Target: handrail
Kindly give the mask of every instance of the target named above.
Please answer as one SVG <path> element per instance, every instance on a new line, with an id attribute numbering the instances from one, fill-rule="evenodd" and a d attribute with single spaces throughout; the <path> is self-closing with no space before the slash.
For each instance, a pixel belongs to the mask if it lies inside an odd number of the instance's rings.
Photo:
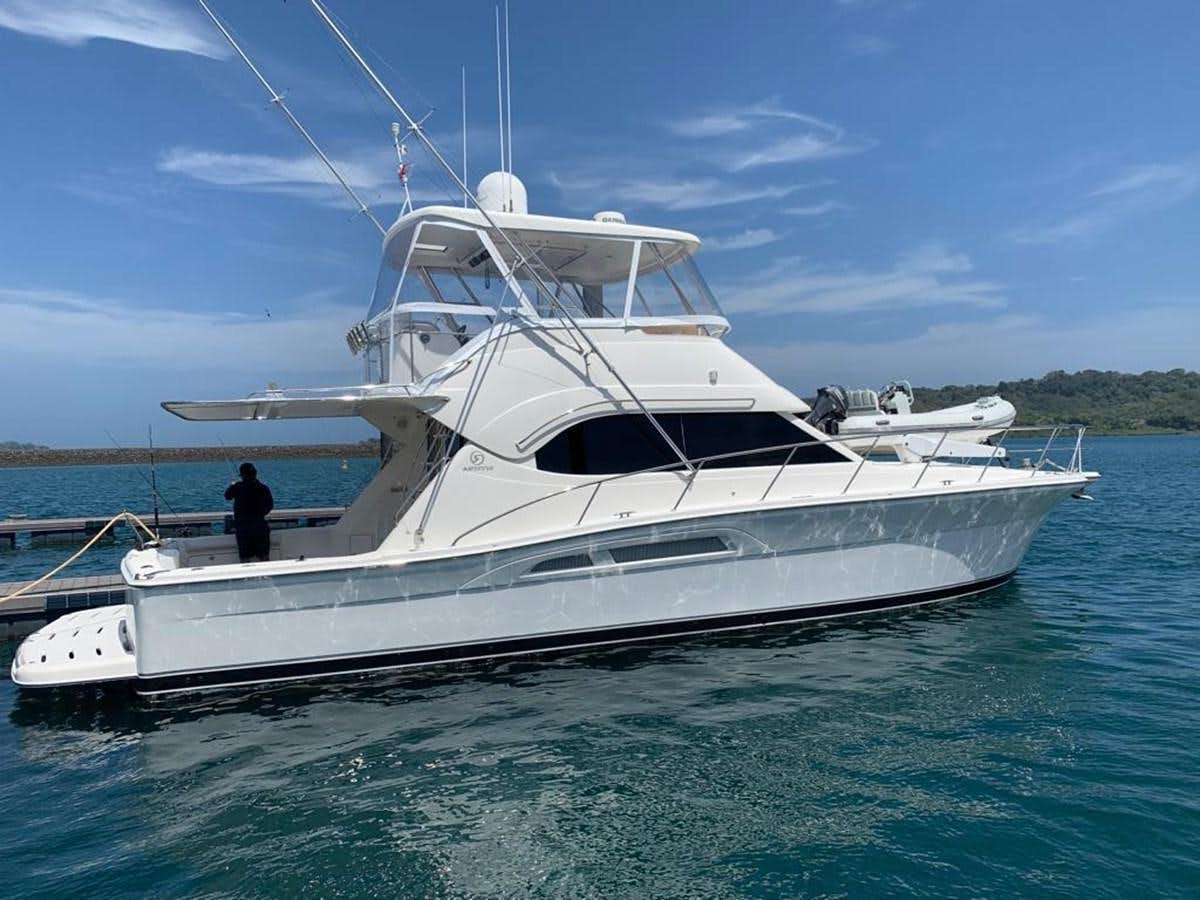
<path id="1" fill-rule="evenodd" d="M 475 525 L 458 535 L 449 546 L 455 546 L 468 535 L 503 518 L 545 501 L 591 487 L 592 493 L 575 524 L 581 524 L 601 487 L 611 482 L 635 476 L 663 472 L 680 472 L 682 464 L 679 460 L 629 472 L 616 473 L 558 489 L 515 506 Z M 676 510 L 704 465 L 711 462 L 767 453 L 790 451 L 786 462 L 775 474 L 758 502 L 764 500 L 798 449 L 805 447 L 843 443 L 846 437 L 838 435 L 826 435 L 819 438 L 795 443 L 756 448 L 688 459 L 693 468 L 686 472 L 683 491 L 671 510 Z M 1073 423 L 1059 426 L 1009 426 L 1004 433 L 1004 437 L 1013 432 L 1041 432 L 1053 430 L 1052 438 L 1063 429 L 1075 428 L 1080 436 L 1076 441 L 1080 448 L 1078 454 L 1074 454 L 1065 472 L 1080 472 L 1082 463 L 1081 435 L 1086 426 Z M 857 465 L 841 494 L 847 492 L 882 436 L 878 434 L 867 453 L 859 456 Z M 926 470 L 934 459 L 933 455 L 922 461 L 922 474 L 910 490 L 916 490 Z M 1035 474 L 1046 463 L 1045 450 L 1033 470 Z M 917 433 L 926 434 L 935 433 L 940 430 L 922 428 Z M 943 437 L 934 452 L 938 450 L 950 429 L 941 429 Z M 854 457 L 846 456 L 845 463 L 854 462 Z M 999 449 L 999 445 L 988 462 L 994 459 Z M 982 482 L 983 472 L 976 483 Z"/>
<path id="2" fill-rule="evenodd" d="M 882 435 L 877 435 L 865 454 L 861 454 L 861 458 L 857 467 L 849 480 L 848 480 L 841 493 L 845 495 L 857 477 L 869 457 L 875 450 Z"/>

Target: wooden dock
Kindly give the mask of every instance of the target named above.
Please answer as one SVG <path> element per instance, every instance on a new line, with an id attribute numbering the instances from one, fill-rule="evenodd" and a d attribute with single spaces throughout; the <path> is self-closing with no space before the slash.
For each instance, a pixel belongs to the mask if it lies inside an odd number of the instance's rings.
<path id="1" fill-rule="evenodd" d="M 70 517 L 66 518 L 11 518 L 0 520 L 0 547 L 16 548 L 18 535 L 27 535 L 33 543 L 86 539 L 96 534 L 109 519 L 105 517 Z M 232 516 L 228 510 L 207 512 L 159 513 L 159 529 L 163 536 L 219 533 L 218 526 L 226 533 L 232 533 Z M 267 516 L 273 528 L 314 527 L 331 524 L 337 521 L 345 511 L 345 507 L 309 507 L 275 510 Z M 143 521 L 153 525 L 153 514 L 138 514 Z"/>

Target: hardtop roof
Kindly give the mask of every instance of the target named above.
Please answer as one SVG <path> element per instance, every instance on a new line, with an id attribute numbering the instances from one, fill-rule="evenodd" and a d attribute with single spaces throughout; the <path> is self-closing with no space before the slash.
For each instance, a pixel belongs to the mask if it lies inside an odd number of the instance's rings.
<path id="1" fill-rule="evenodd" d="M 527 233 L 534 232 L 550 235 L 554 234 L 601 238 L 669 242 L 682 246 L 688 255 L 699 249 L 701 242 L 697 236 L 687 232 L 642 225 L 520 213 L 490 212 L 491 218 L 499 228 Z M 400 218 L 388 229 L 383 241 L 384 253 L 394 266 L 402 266 L 408 250 L 409 235 L 418 224 L 423 222 L 459 225 L 475 228 L 489 228 L 488 221 L 478 209 L 436 205 L 418 208 Z"/>

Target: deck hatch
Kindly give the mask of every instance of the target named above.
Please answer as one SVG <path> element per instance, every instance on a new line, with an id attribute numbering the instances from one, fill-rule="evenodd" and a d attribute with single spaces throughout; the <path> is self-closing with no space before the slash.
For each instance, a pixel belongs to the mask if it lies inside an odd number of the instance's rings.
<path id="1" fill-rule="evenodd" d="M 639 544 L 613 548 L 609 551 L 615 563 L 631 563 L 663 558 L 727 552 L 729 548 L 725 542 L 716 536 L 707 536 L 659 542 L 650 544 Z"/>

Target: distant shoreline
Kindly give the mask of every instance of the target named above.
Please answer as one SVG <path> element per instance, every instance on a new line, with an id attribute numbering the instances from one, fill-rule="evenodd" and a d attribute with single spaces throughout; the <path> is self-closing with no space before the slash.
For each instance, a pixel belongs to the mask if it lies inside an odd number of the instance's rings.
<path id="1" fill-rule="evenodd" d="M 291 445 L 265 445 L 213 447 L 160 447 L 155 449 L 155 463 L 227 462 L 235 465 L 243 461 L 334 458 L 379 458 L 378 441 L 369 439 L 358 443 Z M 150 465 L 148 448 L 37 448 L 33 449 L 0 449 L 0 468 L 97 465 Z M 1157 430 L 1133 431 L 1112 431 L 1088 430 L 1086 437 L 1143 437 L 1173 435 L 1200 436 L 1200 432 Z"/>
<path id="2" fill-rule="evenodd" d="M 294 445 L 274 445 L 198 447 L 156 447 L 154 453 L 155 463 L 206 462 L 228 462 L 235 465 L 243 461 L 325 458 L 379 457 L 379 445 L 376 439 L 353 443 Z M 149 448 L 115 448 L 61 448 L 0 449 L 0 468 L 95 465 L 150 465 Z"/>

